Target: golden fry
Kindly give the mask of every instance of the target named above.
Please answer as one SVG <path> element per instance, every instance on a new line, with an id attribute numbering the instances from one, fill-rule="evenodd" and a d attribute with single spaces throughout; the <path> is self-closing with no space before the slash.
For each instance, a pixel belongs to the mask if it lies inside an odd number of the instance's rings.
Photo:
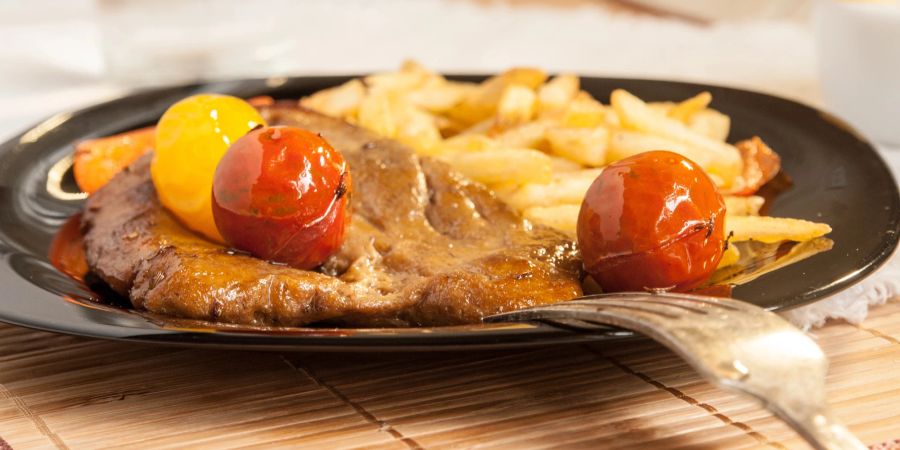
<path id="1" fill-rule="evenodd" d="M 606 153 L 609 140 L 609 131 L 605 128 L 570 128 L 556 127 L 548 130 L 545 135 L 552 153 L 586 166 L 598 167 L 604 164 L 606 160 Z"/>
<path id="2" fill-rule="evenodd" d="M 676 104 L 668 111 L 667 116 L 685 123 L 696 113 L 706 109 L 712 100 L 712 95 L 708 92 L 704 91 L 690 98 Z"/>
<path id="3" fill-rule="evenodd" d="M 366 94 L 366 89 L 362 82 L 357 79 L 353 79 L 339 86 L 319 91 L 310 96 L 300 100 L 300 105 L 331 116 L 345 118 L 355 114 Z"/>
<path id="4" fill-rule="evenodd" d="M 550 206 L 564 204 L 580 205 L 584 198 L 585 194 L 592 183 L 603 169 L 584 169 L 554 175 L 552 180 L 548 183 L 529 183 L 513 189 L 507 189 L 503 192 L 497 192 L 502 199 L 515 208 L 521 210 L 535 206 Z"/>
<path id="5" fill-rule="evenodd" d="M 532 89 L 519 85 L 510 85 L 505 88 L 498 104 L 496 116 L 496 126 L 502 129 L 530 121 L 535 112 L 537 97 Z"/>
<path id="6" fill-rule="evenodd" d="M 494 184 L 513 183 L 517 184 L 534 183 L 545 183 L 551 181 L 551 160 L 547 155 L 539 151 L 531 149 L 491 149 L 478 152 L 458 153 L 450 153 L 438 156 L 449 163 L 452 167 L 471 179 L 486 184 Z"/>
<path id="7" fill-rule="evenodd" d="M 686 123 L 688 127 L 698 133 L 706 136 L 712 139 L 723 142 L 727 139 L 730 131 L 730 117 L 718 111 L 711 109 L 706 109 L 697 112 L 690 116 Z"/>
<path id="8" fill-rule="evenodd" d="M 411 146 L 420 154 L 432 154 L 434 150 L 442 138 L 434 119 L 429 113 L 419 110 L 409 104 L 401 105 L 396 114 L 398 120 L 396 123 L 396 133 L 394 137 L 398 140 Z"/>
<path id="9" fill-rule="evenodd" d="M 436 114 L 444 113 L 458 104 L 474 85 L 469 85 L 461 83 L 455 83 L 439 80 L 429 80 L 428 82 L 414 90 L 410 91 L 406 94 L 407 98 L 412 104 Z"/>
<path id="10" fill-rule="evenodd" d="M 561 157 L 551 155 L 552 166 L 552 170 L 554 174 L 565 172 L 570 172 L 577 171 L 583 169 L 582 165 L 568 159 Z"/>
<path id="11" fill-rule="evenodd" d="M 762 197 L 753 195 L 749 196 L 738 196 L 726 195 L 723 197 L 725 202 L 727 215 L 742 216 L 758 216 L 761 208 L 765 204 L 765 199 Z"/>
<path id="12" fill-rule="evenodd" d="M 474 124 L 490 117 L 497 111 L 497 106 L 506 88 L 515 85 L 522 86 L 534 90 L 543 83 L 547 76 L 544 71 L 532 68 L 514 68 L 491 78 L 480 84 L 474 91 L 468 93 L 460 103 L 448 111 L 449 115 L 456 120 L 470 124 Z"/>
<path id="13" fill-rule="evenodd" d="M 562 115 L 561 122 L 562 126 L 595 128 L 606 124 L 607 108 L 594 98 L 587 92 L 581 91 L 575 97 L 568 105 Z"/>
<path id="14" fill-rule="evenodd" d="M 563 112 L 566 107 L 575 97 L 578 93 L 580 88 L 580 80 L 577 75 L 569 74 L 561 74 L 552 79 L 539 88 L 538 93 L 538 114 L 542 117 L 558 116 Z"/>
<path id="15" fill-rule="evenodd" d="M 526 123 L 505 130 L 493 136 L 498 146 L 502 147 L 519 148 L 532 148 L 539 149 L 545 146 L 545 134 L 548 128 L 552 126 L 552 122 L 545 120 L 539 120 Z"/>
<path id="16" fill-rule="evenodd" d="M 485 150 L 497 147 L 497 143 L 492 139 L 484 135 L 478 134 L 462 134 L 443 140 L 438 146 L 438 152 L 454 152 L 459 151 L 468 152 Z"/>
<path id="17" fill-rule="evenodd" d="M 523 216 L 527 219 L 535 223 L 549 226 L 565 233 L 574 238 L 576 233 L 577 225 L 577 221 L 580 209 L 580 205 L 556 205 L 554 206 L 539 206 L 528 208 L 523 211 Z"/>
<path id="18" fill-rule="evenodd" d="M 395 137 L 397 128 L 397 118 L 394 116 L 389 95 L 384 93 L 365 96 L 359 106 L 357 121 L 358 125 L 368 129 L 384 137 Z"/>
<path id="19" fill-rule="evenodd" d="M 663 137 L 635 131 L 623 130 L 613 130 L 610 134 L 606 162 L 611 163 L 644 152 L 658 150 L 665 150 L 678 153 L 696 162 L 705 169 L 704 165 L 698 160 L 703 160 L 703 155 L 696 155 L 703 151 L 692 147 L 680 142 Z"/>
<path id="20" fill-rule="evenodd" d="M 733 265 L 739 261 L 741 254 L 738 248 L 734 245 L 728 245 L 724 251 L 717 267 L 717 269 Z"/>
<path id="21" fill-rule="evenodd" d="M 774 243 L 787 240 L 801 242 L 823 236 L 831 231 L 831 227 L 827 224 L 817 223 L 799 219 L 761 216 L 726 216 L 726 227 L 727 233 L 732 234 L 731 241 L 736 242 L 750 240 L 754 240 L 766 243 Z"/>
<path id="22" fill-rule="evenodd" d="M 679 142 L 698 150 L 690 155 L 684 155 L 693 160 L 706 170 L 719 176 L 727 188 L 742 171 L 743 163 L 739 152 L 734 146 L 714 140 L 708 137 L 695 132 L 677 120 L 662 116 L 650 110 L 643 101 L 624 90 L 618 89 L 613 92 L 611 98 L 612 106 L 616 111 L 625 127 L 649 134 L 653 134 Z"/>

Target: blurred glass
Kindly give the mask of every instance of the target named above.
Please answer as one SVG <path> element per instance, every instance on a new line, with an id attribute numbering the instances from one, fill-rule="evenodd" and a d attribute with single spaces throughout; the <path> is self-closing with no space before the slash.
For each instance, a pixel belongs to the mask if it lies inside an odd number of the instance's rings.
<path id="1" fill-rule="evenodd" d="M 900 33 L 900 1 L 859 2 L 820 0 L 815 8 L 814 21 L 819 70 L 824 99 L 829 108 L 876 140 L 886 144 L 900 144 Z"/>
<path id="2" fill-rule="evenodd" d="M 299 9 L 302 2 L 285 0 L 263 0 L 250 2 L 239 0 L 96 0 L 107 74 L 113 79 L 131 85 L 153 85 L 184 81 L 232 77 L 258 77 L 280 75 L 295 67 L 287 56 L 295 51 L 296 40 L 290 30 L 303 22 Z"/>

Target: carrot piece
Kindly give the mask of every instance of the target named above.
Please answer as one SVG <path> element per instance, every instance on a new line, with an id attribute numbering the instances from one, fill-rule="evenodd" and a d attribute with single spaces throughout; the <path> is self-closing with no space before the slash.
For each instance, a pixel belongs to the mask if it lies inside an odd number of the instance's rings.
<path id="1" fill-rule="evenodd" d="M 149 127 L 101 138 L 83 141 L 76 145 L 73 170 L 76 183 L 83 192 L 93 193 L 103 186 L 119 172 L 147 152 L 153 149 L 155 142 L 155 127 Z"/>
<path id="2" fill-rule="evenodd" d="M 270 96 L 260 95 L 262 96 L 257 96 L 249 98 L 246 101 L 251 105 L 257 108 L 265 107 L 266 106 L 270 106 L 274 104 L 274 98 Z"/>

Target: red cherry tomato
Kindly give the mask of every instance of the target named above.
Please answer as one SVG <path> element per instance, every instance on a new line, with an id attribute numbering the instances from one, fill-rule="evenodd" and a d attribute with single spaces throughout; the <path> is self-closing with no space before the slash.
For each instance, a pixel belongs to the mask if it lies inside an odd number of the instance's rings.
<path id="1" fill-rule="evenodd" d="M 664 151 L 655 151 L 636 155 L 609 165 L 591 185 L 582 204 L 577 225 L 577 236 L 586 269 L 606 292 L 658 289 L 685 291 L 705 281 L 716 267 L 722 255 L 725 239 L 724 221 L 725 211 L 724 201 L 713 182 L 695 163 L 675 153 Z"/>
<path id="2" fill-rule="evenodd" d="M 340 247 L 350 215 L 349 198 L 351 191 L 351 180 L 348 167 L 341 154 L 320 136 L 305 130 L 289 127 L 261 127 L 250 132 L 232 144 L 217 166 L 213 182 L 212 196 L 213 214 L 218 231 L 230 245 L 264 259 L 285 263 L 298 268 L 310 269 L 320 264 Z"/>

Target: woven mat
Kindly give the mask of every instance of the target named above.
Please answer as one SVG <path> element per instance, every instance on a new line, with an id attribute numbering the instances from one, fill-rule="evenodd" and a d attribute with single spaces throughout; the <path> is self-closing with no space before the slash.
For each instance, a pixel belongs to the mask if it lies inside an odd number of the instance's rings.
<path id="1" fill-rule="evenodd" d="M 222 449 L 236 447 L 418 448 L 481 447 L 516 448 L 574 447 L 631 448 L 806 448 L 797 435 L 750 400 L 732 395 L 701 381 L 677 356 L 645 339 L 620 344 L 563 346 L 532 350 L 431 354 L 286 354 L 191 350 L 81 339 L 1 325 L 0 336 L 0 448 L 155 448 L 182 447 Z M 876 309 L 861 327 L 837 322 L 812 333 L 831 359 L 828 394 L 838 413 L 865 443 L 875 445 L 900 439 L 900 301 Z"/>

